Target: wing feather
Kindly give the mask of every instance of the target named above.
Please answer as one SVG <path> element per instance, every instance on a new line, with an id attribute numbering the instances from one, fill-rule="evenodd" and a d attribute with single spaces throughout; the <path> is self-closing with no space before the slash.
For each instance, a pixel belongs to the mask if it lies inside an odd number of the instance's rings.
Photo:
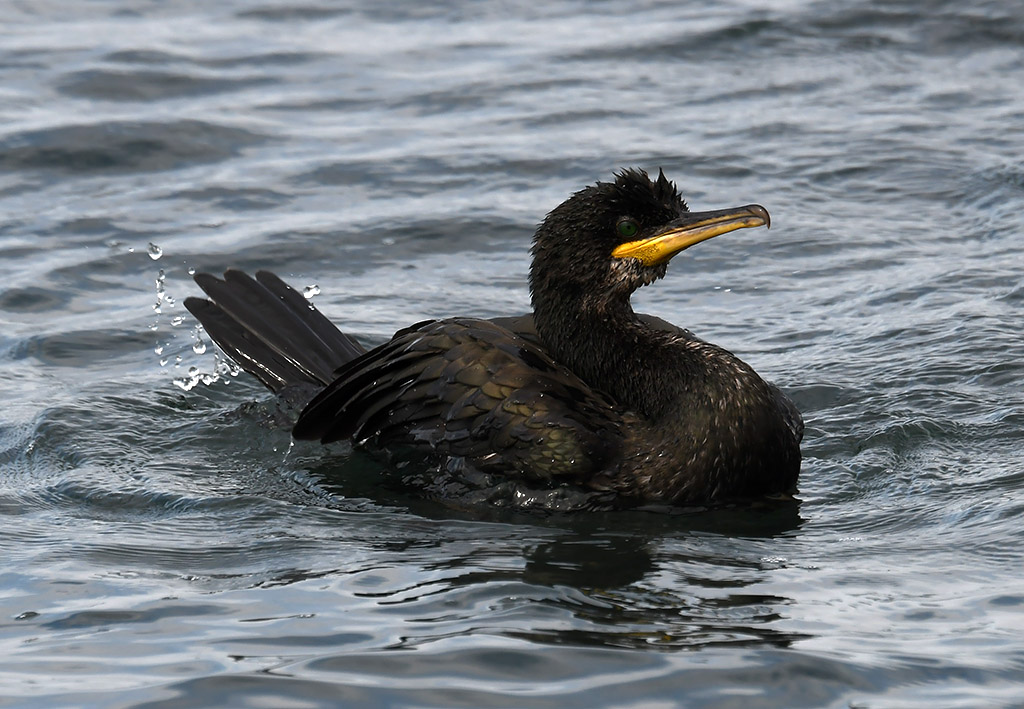
<path id="1" fill-rule="evenodd" d="M 295 437 L 328 442 L 348 437 L 382 446 L 400 444 L 422 447 L 439 454 L 463 457 L 487 469 L 501 469 L 535 479 L 570 477 L 579 481 L 614 462 L 622 442 L 622 419 L 609 400 L 552 359 L 537 345 L 491 321 L 461 318 L 420 323 L 397 333 L 391 341 L 339 368 L 336 379 L 304 409 L 293 431 Z"/>

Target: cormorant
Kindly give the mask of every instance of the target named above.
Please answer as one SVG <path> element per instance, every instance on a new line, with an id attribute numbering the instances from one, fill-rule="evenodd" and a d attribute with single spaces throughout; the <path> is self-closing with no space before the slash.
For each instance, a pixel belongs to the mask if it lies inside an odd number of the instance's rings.
<path id="1" fill-rule="evenodd" d="M 639 169 L 628 169 L 577 192 L 548 214 L 535 233 L 529 279 L 534 314 L 491 320 L 463 317 L 424 321 L 398 331 L 391 340 L 366 352 L 274 274 L 262 270 L 253 278 L 238 270 L 227 270 L 223 280 L 201 272 L 194 279 L 211 299 L 187 298 L 185 304 L 223 351 L 277 394 L 299 391 L 305 405 L 293 429 L 294 438 L 329 442 L 346 439 L 378 449 L 411 448 L 449 470 L 453 462 L 494 479 L 509 479 L 536 489 L 564 486 L 601 494 L 617 505 L 703 503 L 792 492 L 798 478 L 803 421 L 793 402 L 733 354 L 660 319 L 633 313 L 630 294 L 664 276 L 669 259 L 694 244 L 737 229 L 770 225 L 769 213 L 760 205 L 691 213 L 675 187 L 661 172 L 655 181 Z"/>

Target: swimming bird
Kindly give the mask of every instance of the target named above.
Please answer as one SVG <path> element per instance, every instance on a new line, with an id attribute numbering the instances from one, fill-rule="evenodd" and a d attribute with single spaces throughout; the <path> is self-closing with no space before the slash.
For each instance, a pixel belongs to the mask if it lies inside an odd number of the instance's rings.
<path id="1" fill-rule="evenodd" d="M 453 460 L 469 469 L 538 489 L 566 487 L 599 494 L 616 505 L 707 503 L 793 492 L 798 479 L 803 421 L 794 403 L 733 354 L 661 319 L 633 312 L 631 293 L 665 276 L 670 259 L 699 242 L 739 229 L 771 225 L 767 209 L 758 205 L 691 213 L 673 183 L 660 171 L 656 180 L 640 169 L 624 169 L 609 182 L 598 182 L 575 193 L 546 216 L 534 235 L 529 281 L 533 312 L 526 316 L 485 319 L 462 316 L 420 322 L 397 332 L 390 341 L 368 350 L 333 325 L 300 294 L 270 272 L 226 271 L 223 279 L 201 272 L 194 277 L 209 299 L 190 297 L 184 303 L 225 353 L 280 396 L 298 391 L 301 408 L 292 436 L 326 443 L 347 439 L 372 449 L 408 448 L 449 469 Z"/>

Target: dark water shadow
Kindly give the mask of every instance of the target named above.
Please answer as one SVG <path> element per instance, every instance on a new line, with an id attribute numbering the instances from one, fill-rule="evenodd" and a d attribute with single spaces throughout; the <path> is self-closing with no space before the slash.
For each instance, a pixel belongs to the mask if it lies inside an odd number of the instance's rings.
<path id="1" fill-rule="evenodd" d="M 440 501 L 424 499 L 403 485 L 400 476 L 383 474 L 379 462 L 357 452 L 353 455 L 327 456 L 311 475 L 343 509 L 352 500 L 372 500 L 375 507 L 403 511 L 392 518 L 391 537 L 375 535 L 370 543 L 426 579 L 412 587 L 369 589 L 363 594 L 383 604 L 410 604 L 409 613 L 423 623 L 440 623 L 439 628 L 403 640 L 394 649 L 415 647 L 440 634 L 475 634 L 479 609 L 462 619 L 467 625 L 449 628 L 466 598 L 491 598 L 491 609 L 509 604 L 520 608 L 523 622 L 490 626 L 487 632 L 540 644 L 588 647 L 676 650 L 722 645 L 786 647 L 808 635 L 787 630 L 782 622 L 795 600 L 764 589 L 774 565 L 767 557 L 776 539 L 798 533 L 803 523 L 799 500 L 762 501 L 713 509 L 612 511 L 549 514 L 501 509 L 452 509 Z M 415 537 L 416 523 L 404 524 L 402 520 L 431 521 L 429 537 Z M 279 584 L 309 577 L 301 573 Z M 344 572 L 320 570 L 317 576 Z"/>

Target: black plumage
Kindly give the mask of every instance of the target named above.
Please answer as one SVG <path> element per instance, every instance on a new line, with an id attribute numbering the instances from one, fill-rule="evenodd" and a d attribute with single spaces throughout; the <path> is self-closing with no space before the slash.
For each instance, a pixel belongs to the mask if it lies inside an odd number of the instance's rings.
<path id="1" fill-rule="evenodd" d="M 664 276 L 671 257 L 699 241 L 740 228 L 769 225 L 768 212 L 758 205 L 692 214 L 663 173 L 653 181 L 641 170 L 624 170 L 611 182 L 586 187 L 553 210 L 536 231 L 530 277 L 534 314 L 516 318 L 428 320 L 399 331 L 389 342 L 366 352 L 275 275 L 261 270 L 255 278 L 231 269 L 222 280 L 200 273 L 195 279 L 211 299 L 188 298 L 185 303 L 221 349 L 273 391 L 301 401 L 309 398 L 293 430 L 294 437 L 328 442 L 347 439 L 375 448 L 409 447 L 440 463 L 457 460 L 475 470 L 542 488 L 565 485 L 609 495 L 623 503 L 695 503 L 790 492 L 798 479 L 803 422 L 793 403 L 734 355 L 664 321 L 632 312 L 631 292 Z"/>

